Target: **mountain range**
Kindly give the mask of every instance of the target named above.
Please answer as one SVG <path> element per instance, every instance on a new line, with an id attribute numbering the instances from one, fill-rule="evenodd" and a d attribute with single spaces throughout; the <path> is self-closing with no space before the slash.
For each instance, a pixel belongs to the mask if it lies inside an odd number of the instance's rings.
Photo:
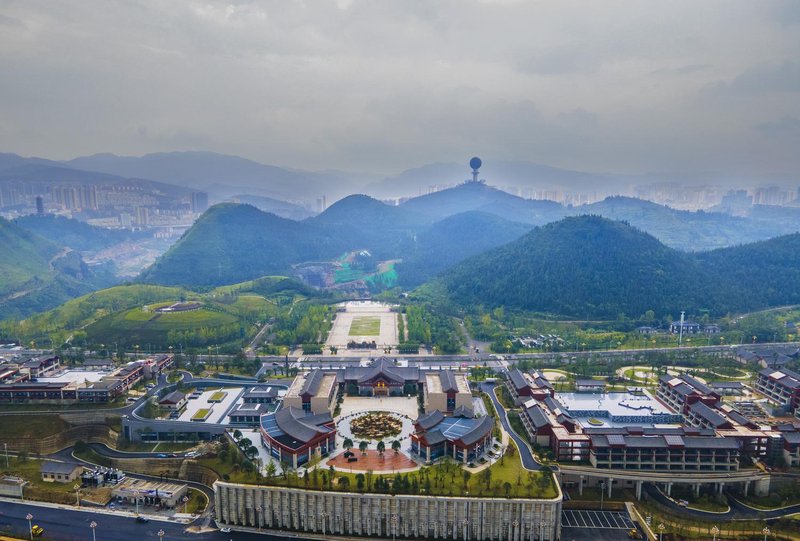
<path id="1" fill-rule="evenodd" d="M 652 236 L 625 223 L 596 216 L 579 216 L 538 227 L 514 241 L 465 260 L 442 274 L 436 283 L 453 303 L 466 306 L 481 304 L 487 307 L 504 306 L 508 308 L 587 319 L 627 317 L 637 317 L 652 309 L 657 315 L 678 313 L 682 309 L 694 314 L 706 309 L 714 316 L 800 302 L 800 233 L 749 244 L 701 253 L 688 253 L 669 248 Z"/>

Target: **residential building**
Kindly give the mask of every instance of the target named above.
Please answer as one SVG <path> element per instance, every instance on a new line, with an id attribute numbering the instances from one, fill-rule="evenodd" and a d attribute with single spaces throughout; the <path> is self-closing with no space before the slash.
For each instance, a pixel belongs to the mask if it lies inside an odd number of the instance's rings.
<path id="1" fill-rule="evenodd" d="M 73 481 L 78 478 L 83 471 L 83 466 L 74 463 L 70 463 L 50 461 L 44 461 L 40 468 L 42 480 L 46 482 L 56 482 L 65 483 Z"/>
<path id="2" fill-rule="evenodd" d="M 766 397 L 779 408 L 791 414 L 800 407 L 800 374 L 786 368 L 775 370 L 768 368 L 760 371 L 755 384 L 755 389 Z"/>

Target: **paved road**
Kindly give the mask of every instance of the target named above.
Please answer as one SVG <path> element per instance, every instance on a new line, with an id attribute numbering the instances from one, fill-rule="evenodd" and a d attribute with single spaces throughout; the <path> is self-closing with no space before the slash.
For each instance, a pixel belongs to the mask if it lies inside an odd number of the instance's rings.
<path id="1" fill-rule="evenodd" d="M 115 515 L 107 512 L 103 512 L 40 506 L 27 502 L 0 501 L 0 533 L 5 527 L 22 538 L 27 538 L 28 526 L 25 516 L 29 513 L 35 516 L 31 523 L 41 525 L 45 530 L 41 539 L 51 539 L 59 541 L 85 541 L 92 538 L 89 524 L 94 520 L 97 524 L 95 532 L 97 541 L 158 541 L 158 529 L 164 529 L 163 541 L 276 541 L 280 540 L 285 541 L 285 537 L 234 532 L 224 533 L 217 531 L 198 534 L 184 531 L 187 526 L 170 522 L 152 520 L 145 524 L 136 523 L 132 517 Z M 305 538 L 296 537 L 297 541 L 309 541 Z"/>
<path id="2" fill-rule="evenodd" d="M 694 509 L 682 507 L 668 497 L 652 483 L 644 483 L 643 488 L 655 501 L 679 514 L 686 515 L 706 520 L 772 520 L 800 512 L 800 504 L 777 510 L 767 511 L 761 511 L 750 508 L 740 503 L 729 494 L 725 493 L 731 510 L 725 513 L 715 513 Z"/>
<path id="3" fill-rule="evenodd" d="M 542 465 L 535 460 L 529 444 L 514 432 L 509 423 L 506 411 L 495 395 L 495 388 L 494 384 L 483 383 L 482 390 L 488 394 L 492 401 L 500 419 L 502 425 L 508 433 L 511 438 L 515 441 L 519 450 L 523 466 L 527 469 L 535 471 L 541 469 Z"/>

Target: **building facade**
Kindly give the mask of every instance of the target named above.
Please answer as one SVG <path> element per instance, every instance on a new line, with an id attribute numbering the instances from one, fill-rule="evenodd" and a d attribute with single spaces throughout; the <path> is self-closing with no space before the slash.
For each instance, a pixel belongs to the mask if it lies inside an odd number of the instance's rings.
<path id="1" fill-rule="evenodd" d="M 344 536 L 479 540 L 490 539 L 500 541 L 553 541 L 561 537 L 562 494 L 553 499 L 520 499 L 371 494 L 316 491 L 289 488 L 245 485 L 218 481 L 213 484 L 218 524 L 234 528 L 275 529 Z"/>

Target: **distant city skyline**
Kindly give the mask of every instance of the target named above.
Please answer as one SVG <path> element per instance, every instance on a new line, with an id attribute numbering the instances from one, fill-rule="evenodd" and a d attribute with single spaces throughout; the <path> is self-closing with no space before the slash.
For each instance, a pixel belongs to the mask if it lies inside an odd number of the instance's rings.
<path id="1" fill-rule="evenodd" d="M 460 162 L 477 152 L 488 162 L 522 160 L 589 172 L 634 173 L 661 171 L 720 174 L 759 179 L 800 177 L 800 43 L 800 3 L 785 1 L 764 1 L 551 3 L 503 1 L 393 3 L 346 0 L 335 2 L 127 2 L 54 4 L 50 2 L 10 0 L 0 7 L 0 151 L 62 160 L 99 152 L 132 155 L 179 150 L 205 150 L 242 156 L 263 163 L 309 170 L 333 169 L 390 174 L 431 162 Z"/>

